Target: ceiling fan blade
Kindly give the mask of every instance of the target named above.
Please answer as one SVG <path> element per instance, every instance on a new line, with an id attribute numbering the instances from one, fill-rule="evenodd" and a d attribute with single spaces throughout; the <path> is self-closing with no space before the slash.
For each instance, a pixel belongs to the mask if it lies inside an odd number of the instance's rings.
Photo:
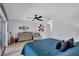
<path id="1" fill-rule="evenodd" d="M 26 18 L 33 19 L 35 18 L 29 17 Z"/>
<path id="2" fill-rule="evenodd" d="M 40 17 L 36 17 L 38 18 L 42 18 L 42 16 L 38 16 Z"/>
<path id="3" fill-rule="evenodd" d="M 32 21 L 34 21 L 36 19 L 34 18 Z"/>
<path id="4" fill-rule="evenodd" d="M 42 21 L 44 20 L 38 18 L 37 20 Z"/>

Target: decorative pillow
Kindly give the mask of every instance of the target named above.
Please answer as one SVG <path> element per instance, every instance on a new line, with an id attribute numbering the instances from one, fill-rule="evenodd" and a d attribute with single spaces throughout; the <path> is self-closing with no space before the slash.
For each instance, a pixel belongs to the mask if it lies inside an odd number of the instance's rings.
<path id="1" fill-rule="evenodd" d="M 69 39 L 69 40 L 64 42 L 64 45 L 63 43 L 60 49 L 61 51 L 65 51 L 70 48 L 74 46 L 74 39 L 73 38 Z"/>
<path id="2" fill-rule="evenodd" d="M 70 44 L 70 48 L 74 46 L 74 39 L 72 38 L 68 40 Z"/>
<path id="3" fill-rule="evenodd" d="M 60 49 L 61 52 L 62 50 L 62 52 L 67 50 L 70 46 L 69 47 L 70 43 L 67 41 L 63 43 Z"/>
<path id="4" fill-rule="evenodd" d="M 41 37 L 40 33 L 32 33 L 34 41 L 35 40 L 41 39 Z"/>
<path id="5" fill-rule="evenodd" d="M 58 42 L 56 46 L 56 49 L 60 49 L 62 44 L 64 41 L 65 40 Z"/>

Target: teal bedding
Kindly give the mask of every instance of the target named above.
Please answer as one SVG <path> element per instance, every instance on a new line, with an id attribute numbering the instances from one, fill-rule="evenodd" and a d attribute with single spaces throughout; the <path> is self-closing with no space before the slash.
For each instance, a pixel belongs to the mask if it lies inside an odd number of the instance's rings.
<path id="1" fill-rule="evenodd" d="M 79 42 L 76 42 L 74 47 L 73 48 L 69 48 L 69 49 L 63 52 L 59 51 L 61 50 L 56 49 L 56 45 L 60 40 L 52 38 L 48 38 L 44 39 L 41 40 L 39 39 L 40 40 L 35 40 L 32 42 L 26 43 L 24 46 L 21 54 L 25 56 L 79 56 L 79 51 L 78 53 L 79 49 Z"/>

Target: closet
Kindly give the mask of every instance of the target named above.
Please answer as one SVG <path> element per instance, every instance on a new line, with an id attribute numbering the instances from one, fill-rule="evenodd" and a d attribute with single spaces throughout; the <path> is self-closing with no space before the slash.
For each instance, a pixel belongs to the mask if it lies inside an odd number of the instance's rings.
<path id="1" fill-rule="evenodd" d="M 0 15 L 0 55 L 2 55 L 4 51 L 5 47 L 5 21 L 3 21 L 3 19 Z"/>

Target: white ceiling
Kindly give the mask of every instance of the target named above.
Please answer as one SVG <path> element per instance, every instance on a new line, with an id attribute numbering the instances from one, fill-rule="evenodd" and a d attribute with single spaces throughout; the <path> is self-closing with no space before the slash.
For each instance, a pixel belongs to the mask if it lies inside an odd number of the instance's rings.
<path id="1" fill-rule="evenodd" d="M 21 3 L 17 3 L 15 4 L 9 3 L 11 4 L 6 3 L 8 4 L 4 4 L 8 15 L 9 20 L 32 20 L 27 18 L 28 17 L 32 17 L 36 14 L 40 15 L 44 17 L 43 19 L 46 20 L 47 18 L 51 18 L 51 20 L 59 22 L 62 22 L 67 23 L 67 22 L 72 24 L 76 24 L 76 26 L 79 26 L 79 4 L 63 4 L 49 3 L 42 3 L 44 4 L 40 3 L 23 3 L 25 4 Z"/>

